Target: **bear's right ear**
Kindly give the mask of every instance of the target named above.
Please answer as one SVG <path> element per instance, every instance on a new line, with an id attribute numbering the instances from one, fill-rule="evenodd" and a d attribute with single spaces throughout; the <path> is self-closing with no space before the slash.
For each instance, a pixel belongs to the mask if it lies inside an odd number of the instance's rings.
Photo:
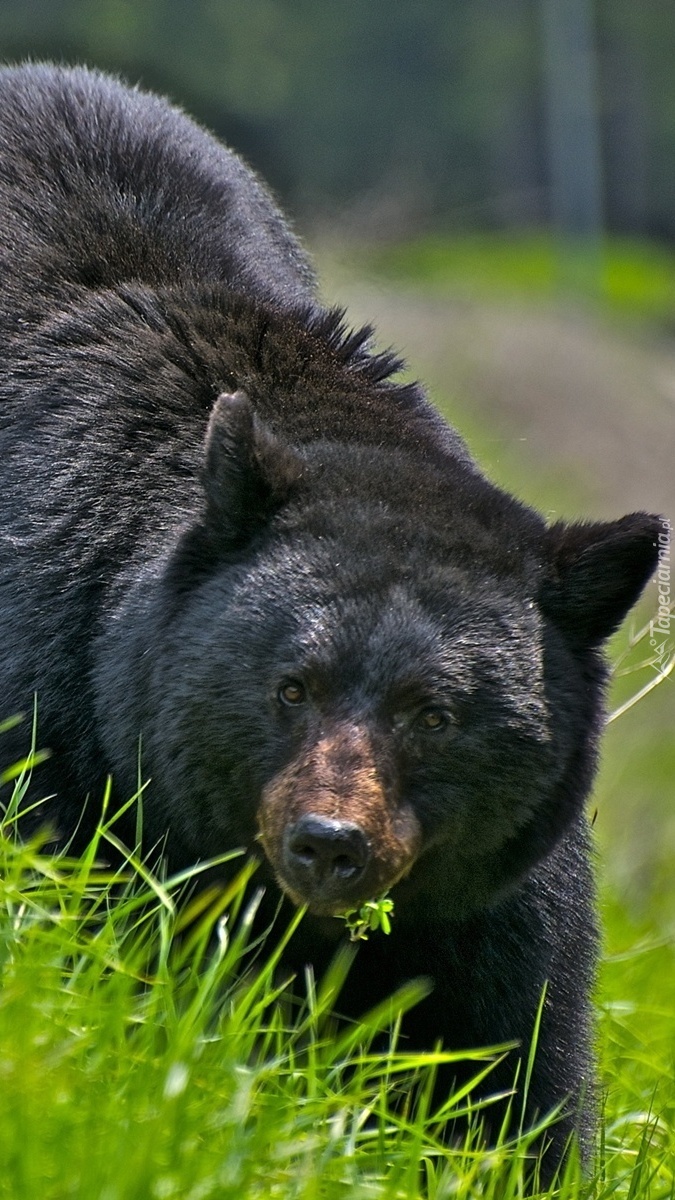
<path id="1" fill-rule="evenodd" d="M 202 478 L 206 499 L 206 531 L 211 541 L 223 549 L 236 549 L 245 545 L 289 497 L 299 481 L 302 471 L 302 462 L 292 448 L 282 442 L 258 419 L 246 394 L 242 391 L 221 394 L 216 401 L 209 420 L 205 442 L 205 462 Z"/>

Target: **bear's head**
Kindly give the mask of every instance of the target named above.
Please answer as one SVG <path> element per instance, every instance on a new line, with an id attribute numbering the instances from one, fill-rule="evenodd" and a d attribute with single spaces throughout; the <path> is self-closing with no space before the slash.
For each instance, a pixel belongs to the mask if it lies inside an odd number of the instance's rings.
<path id="1" fill-rule="evenodd" d="M 656 561 L 659 519 L 639 513 L 607 524 L 546 526 L 538 516 L 488 483 L 469 463 L 426 466 L 414 451 L 316 443 L 294 450 L 257 419 L 245 395 L 221 396 L 211 416 L 206 451 L 204 516 L 197 529 L 188 530 L 164 580 L 173 607 L 152 672 L 152 723 L 144 744 L 163 817 L 196 859 L 243 844 L 259 847 L 283 892 L 318 915 L 341 913 L 394 887 L 403 900 L 424 891 L 425 902 L 459 915 L 490 902 L 551 851 L 579 812 L 592 780 L 602 717 L 603 660 L 599 648 L 636 600 Z"/>

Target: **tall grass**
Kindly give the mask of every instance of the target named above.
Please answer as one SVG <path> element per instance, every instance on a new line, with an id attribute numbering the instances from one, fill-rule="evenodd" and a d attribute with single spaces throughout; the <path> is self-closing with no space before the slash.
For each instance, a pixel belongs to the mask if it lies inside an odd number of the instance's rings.
<path id="1" fill-rule="evenodd" d="M 332 1016 L 347 970 L 356 969 L 353 947 L 340 949 L 325 979 L 286 980 L 278 969 L 281 952 L 303 914 L 297 912 L 288 928 L 271 928 L 264 939 L 252 933 L 258 901 L 254 864 L 233 859 L 234 879 L 226 889 L 199 889 L 194 875 L 160 879 L 129 853 L 115 869 L 106 866 L 114 823 L 103 824 L 87 851 L 79 858 L 46 853 L 39 838 L 22 845 L 15 835 L 16 800 L 1 825 L 0 849 L 0 1195 L 15 1200 L 214 1200 L 222 1198 L 313 1198 L 482 1197 L 505 1200 L 522 1195 L 533 1140 L 527 1132 L 486 1152 L 471 1136 L 461 1147 L 447 1147 L 440 1136 L 445 1119 L 471 1108 L 466 1088 L 435 1111 L 430 1101 L 436 1065 L 459 1056 L 440 1053 L 407 1055 L 398 1037 L 401 1015 L 424 994 L 423 984 L 412 982 L 355 1025 L 337 1025 Z M 585 1182 L 573 1158 L 557 1193 L 562 1197 L 663 1197 L 675 1195 L 675 1085 L 672 1066 L 675 963 L 671 947 L 643 945 L 631 956 L 617 954 L 608 962 L 600 1001 L 604 1069 L 609 1088 L 596 1174 Z M 499 1048 L 472 1054 L 476 1076 L 488 1072 Z M 615 910 L 615 938 L 624 936 Z M 15 798 L 25 788 L 25 774 L 16 786 Z"/>

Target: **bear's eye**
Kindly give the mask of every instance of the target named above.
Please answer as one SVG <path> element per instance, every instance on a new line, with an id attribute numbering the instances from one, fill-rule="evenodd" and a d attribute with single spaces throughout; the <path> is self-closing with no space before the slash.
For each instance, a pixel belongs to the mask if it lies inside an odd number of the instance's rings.
<path id="1" fill-rule="evenodd" d="M 446 728 L 448 726 L 450 718 L 448 712 L 442 708 L 434 707 L 429 707 L 422 710 L 419 714 L 417 720 L 418 724 L 426 731 L 436 732 Z"/>
<path id="2" fill-rule="evenodd" d="M 306 697 L 305 688 L 301 683 L 295 680 L 289 680 L 280 686 L 277 694 L 280 702 L 288 706 L 295 706 L 303 703 Z"/>

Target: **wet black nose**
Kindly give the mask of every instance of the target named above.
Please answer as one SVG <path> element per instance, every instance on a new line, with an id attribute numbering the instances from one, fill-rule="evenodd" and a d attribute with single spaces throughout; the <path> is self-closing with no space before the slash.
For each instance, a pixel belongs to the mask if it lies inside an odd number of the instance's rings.
<path id="1" fill-rule="evenodd" d="M 362 878 L 369 861 L 370 853 L 366 838 L 360 827 L 351 822 L 332 819 L 309 813 L 288 829 L 286 841 L 286 860 L 287 868 L 303 891 L 313 892 L 317 890 L 336 892 L 347 891 Z"/>

